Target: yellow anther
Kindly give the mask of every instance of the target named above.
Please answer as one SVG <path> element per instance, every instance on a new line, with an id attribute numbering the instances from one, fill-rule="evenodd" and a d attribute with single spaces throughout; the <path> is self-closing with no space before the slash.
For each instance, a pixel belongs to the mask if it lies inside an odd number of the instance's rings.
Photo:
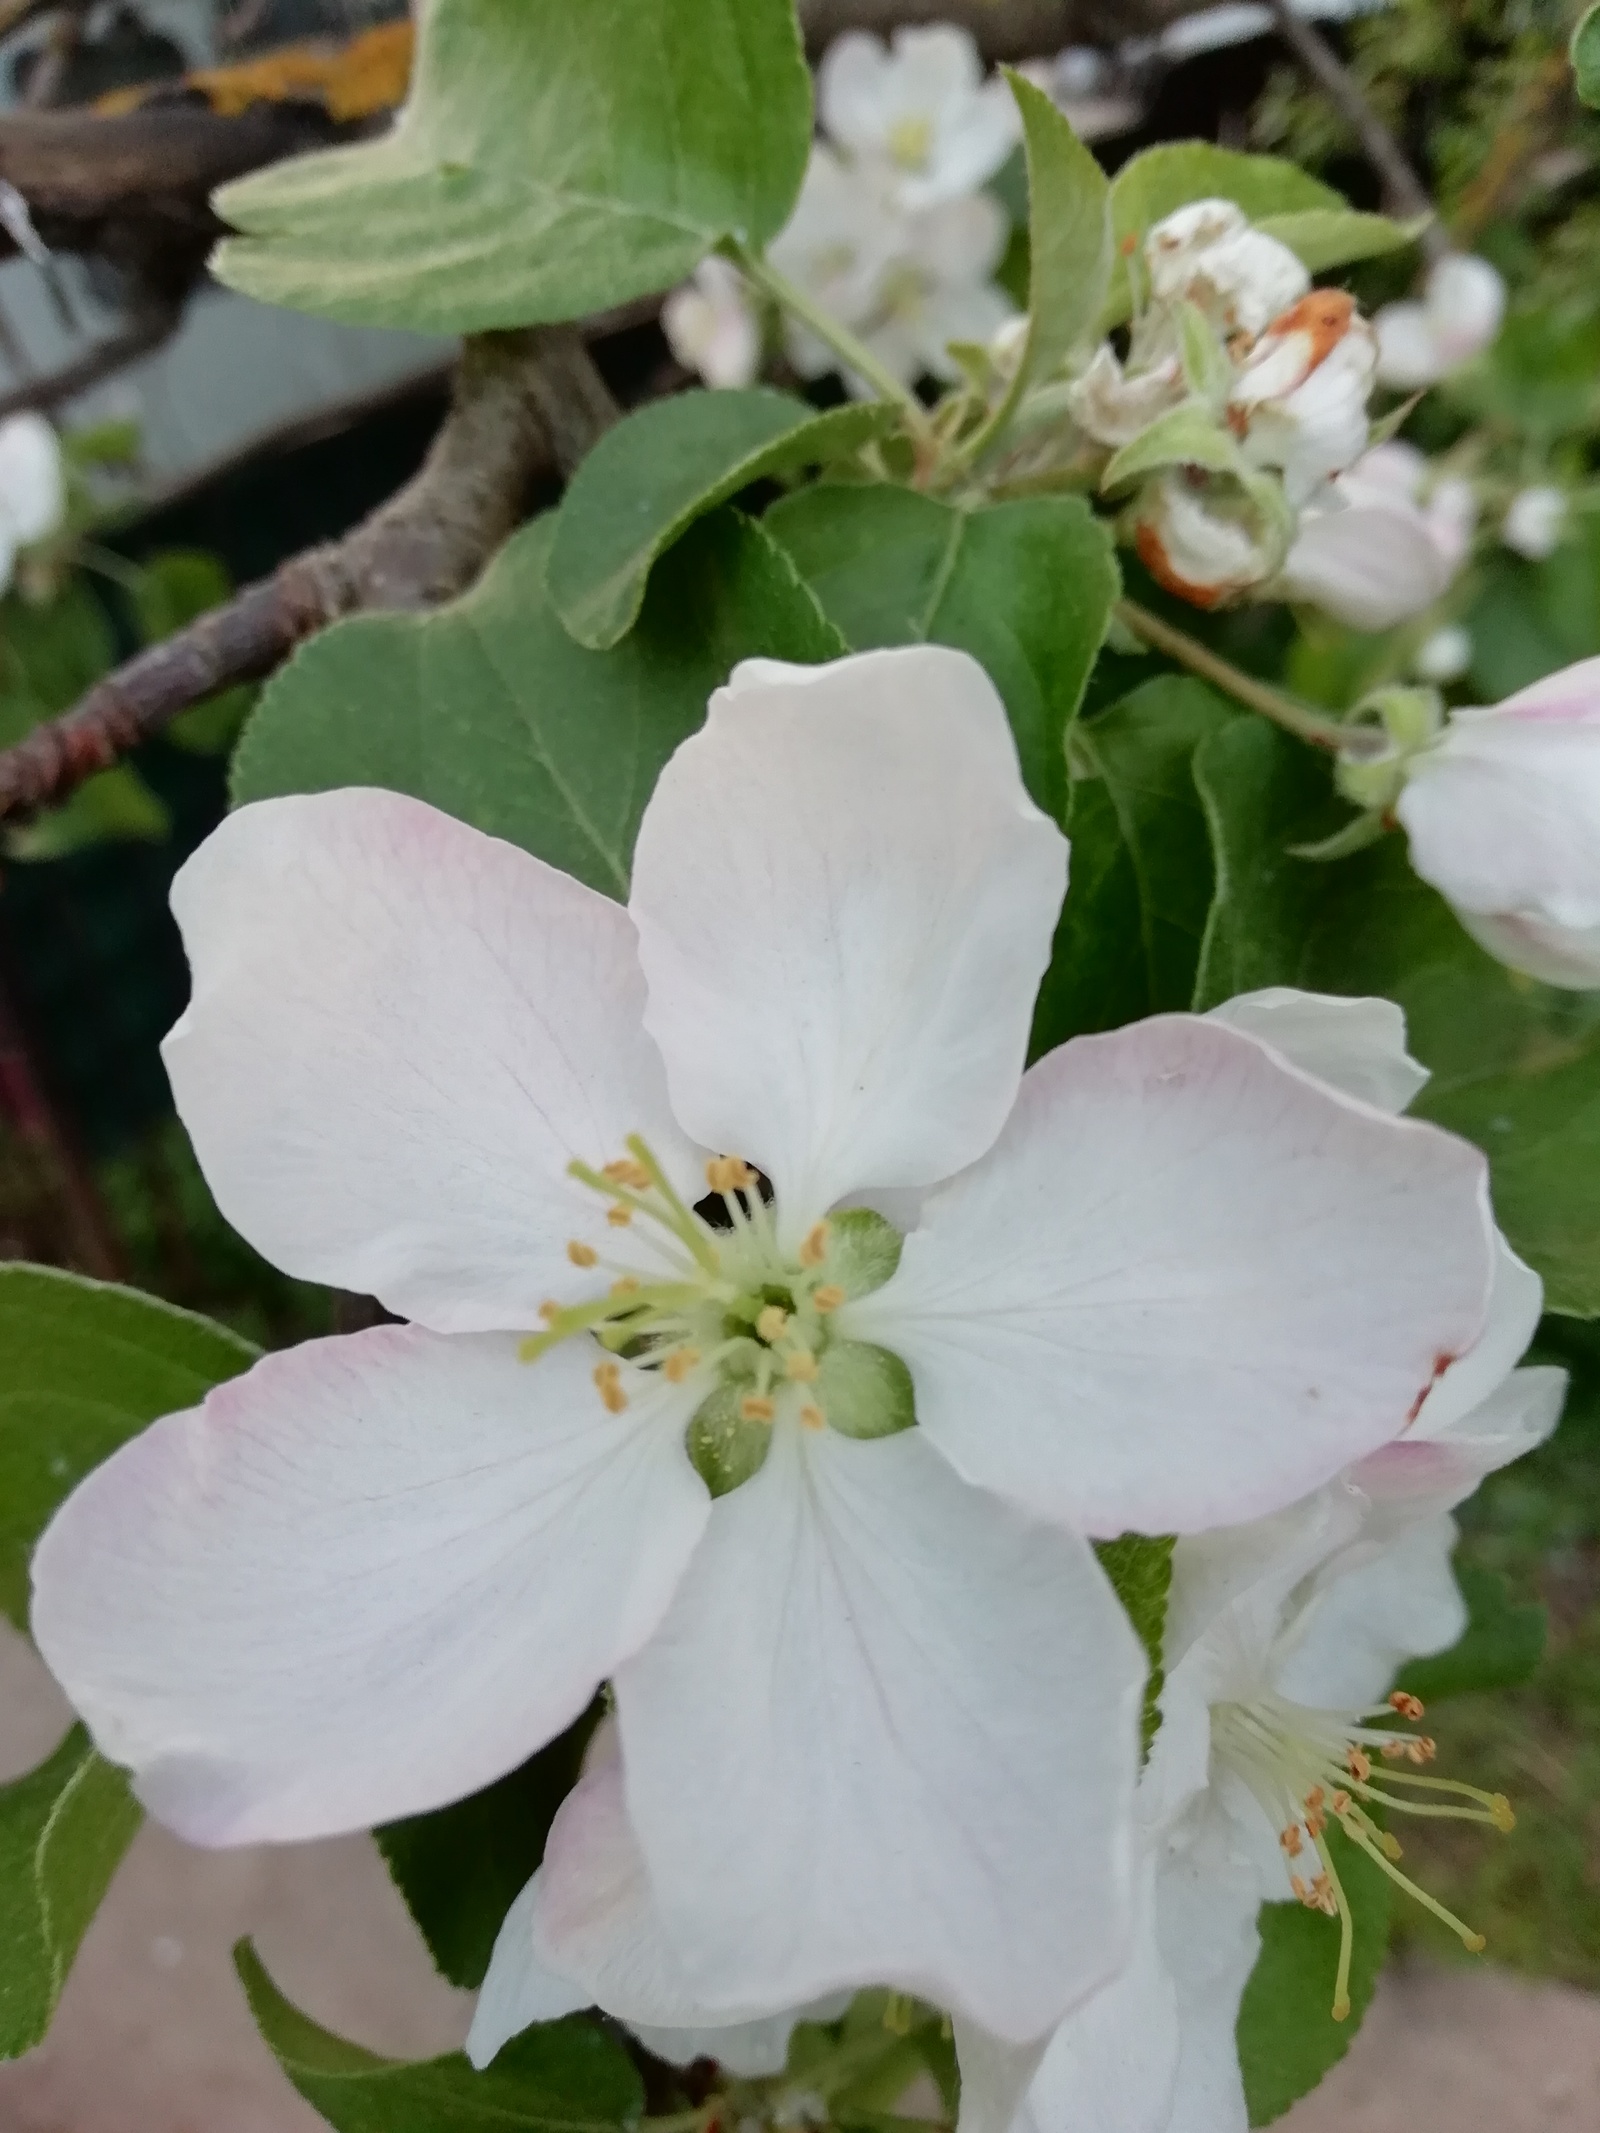
<path id="1" fill-rule="evenodd" d="M 653 1181 L 650 1172 L 642 1163 L 632 1159 L 619 1159 L 604 1166 L 602 1175 L 612 1182 L 632 1190 L 641 1192 L 649 1190 Z"/>
<path id="2" fill-rule="evenodd" d="M 1350 1811 L 1352 1803 L 1351 1796 L 1348 1792 L 1341 1790 L 1336 1790 L 1331 1797 L 1330 1805 L 1332 1813 L 1337 1817 L 1341 1818 Z"/>
<path id="3" fill-rule="evenodd" d="M 1516 1826 L 1516 1817 L 1509 1801 L 1504 1794 L 1494 1794 L 1490 1801 L 1490 1812 L 1495 1827 L 1503 1834 L 1509 1834 Z"/>
<path id="4" fill-rule="evenodd" d="M 837 1284 L 826 1284 L 814 1290 L 811 1300 L 814 1307 L 820 1314 L 826 1315 L 840 1308 L 847 1299 L 845 1290 Z"/>
<path id="5" fill-rule="evenodd" d="M 567 1247 L 567 1255 L 572 1264 L 580 1268 L 591 1268 L 598 1262 L 598 1253 L 589 1245 L 578 1240 L 572 1240 Z"/>
<path id="6" fill-rule="evenodd" d="M 760 1339 L 769 1344 L 777 1342 L 782 1336 L 789 1322 L 789 1315 L 780 1305 L 768 1304 L 761 1311 L 756 1320 L 756 1331 Z"/>
<path id="7" fill-rule="evenodd" d="M 820 1266 L 827 1257 L 830 1233 L 828 1222 L 819 1220 L 813 1227 L 799 1247 L 798 1257 L 802 1266 L 813 1268 Z"/>
<path id="8" fill-rule="evenodd" d="M 1419 1698 L 1403 1690 L 1395 1690 L 1388 1698 L 1389 1705 L 1403 1717 L 1413 1721 L 1420 1720 L 1425 1714 L 1425 1706 Z"/>
<path id="9" fill-rule="evenodd" d="M 1303 1878 L 1297 1875 L 1291 1875 L 1290 1879 L 1292 1892 L 1297 1900 L 1304 1905 L 1310 1908 L 1311 1898 L 1309 1889 Z"/>
<path id="10" fill-rule="evenodd" d="M 637 1278 L 632 1276 L 618 1278 L 611 1286 L 609 1293 L 615 1297 L 627 1296 L 638 1292 L 640 1284 Z"/>
<path id="11" fill-rule="evenodd" d="M 1303 1840 L 1299 1824 L 1291 1824 L 1280 1832 L 1279 1843 L 1288 1858 L 1297 1858 L 1303 1849 Z"/>
<path id="12" fill-rule="evenodd" d="M 803 1426 L 812 1430 L 821 1430 L 827 1425 L 824 1411 L 814 1403 L 807 1403 L 800 1408 L 799 1418 Z"/>
<path id="13" fill-rule="evenodd" d="M 690 1347 L 681 1347 L 670 1352 L 663 1361 L 662 1372 L 668 1381 L 675 1384 L 682 1383 L 698 1365 L 701 1360 L 700 1352 Z"/>
<path id="14" fill-rule="evenodd" d="M 747 1193 L 755 1188 L 757 1173 L 739 1157 L 719 1156 L 711 1159 L 706 1166 L 706 1179 L 711 1191 L 725 1196 L 732 1193 Z"/>
<path id="15" fill-rule="evenodd" d="M 1470 1952 L 1481 1953 L 1485 1950 L 1487 1943 L 1485 1936 L 1480 1933 L 1473 1932 L 1466 1937 L 1463 1944 Z"/>
<path id="16" fill-rule="evenodd" d="M 1407 1746 L 1408 1759 L 1414 1764 L 1420 1766 L 1430 1763 L 1435 1759 L 1437 1752 L 1437 1743 L 1433 1738 L 1424 1736 L 1409 1742 Z"/>
<path id="17" fill-rule="evenodd" d="M 1404 1857 L 1403 1849 L 1398 1839 L 1388 1832 L 1377 1832 L 1377 1841 L 1386 1858 L 1396 1863 Z"/>
<path id="18" fill-rule="evenodd" d="M 802 1349 L 787 1354 L 784 1363 L 785 1377 L 792 1382 L 808 1384 L 816 1380 L 819 1373 L 818 1359 L 811 1351 Z"/>
<path id="19" fill-rule="evenodd" d="M 563 1306 L 552 1300 L 546 1300 L 540 1304 L 538 1314 L 540 1318 L 548 1324 L 553 1324 L 562 1316 Z"/>
<path id="20" fill-rule="evenodd" d="M 1325 1794 L 1322 1786 L 1314 1786 L 1305 1794 L 1304 1805 L 1313 1812 L 1318 1811 L 1325 1803 Z"/>
<path id="21" fill-rule="evenodd" d="M 620 1366 L 614 1362 L 604 1362 L 595 1367 L 593 1380 L 608 1411 L 613 1414 L 619 1414 L 627 1409 L 628 1397 L 622 1385 Z"/>
<path id="22" fill-rule="evenodd" d="M 1370 1780 L 1372 1772 L 1371 1758 L 1358 1746 L 1353 1744 L 1348 1749 L 1346 1760 L 1350 1774 L 1359 1783 L 1365 1783 Z"/>
<path id="23" fill-rule="evenodd" d="M 633 1218 L 632 1209 L 622 1205 L 614 1205 L 607 1211 L 607 1220 L 609 1225 L 616 1228 L 625 1228 L 631 1224 Z"/>
<path id="24" fill-rule="evenodd" d="M 775 1420 L 776 1408 L 774 1401 L 768 1396 L 760 1394 L 749 1394 L 741 1400 L 739 1412 L 743 1420 L 770 1425 Z"/>

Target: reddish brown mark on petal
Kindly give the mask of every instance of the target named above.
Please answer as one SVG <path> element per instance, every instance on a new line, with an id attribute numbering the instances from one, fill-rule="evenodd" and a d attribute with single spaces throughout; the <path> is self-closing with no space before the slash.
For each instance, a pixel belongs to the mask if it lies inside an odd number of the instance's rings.
<path id="1" fill-rule="evenodd" d="M 1301 333 L 1307 336 L 1311 348 L 1304 375 L 1309 375 L 1344 337 L 1349 330 L 1355 310 L 1354 300 L 1346 291 L 1314 288 L 1270 324 L 1263 338 Z"/>
<path id="2" fill-rule="evenodd" d="M 1457 1355 L 1449 1352 L 1439 1352 L 1434 1361 L 1431 1377 L 1419 1392 L 1408 1413 L 1406 1426 L 1410 1426 L 1417 1419 L 1426 1400 L 1433 1389 L 1448 1370 L 1459 1359 Z"/>
<path id="3" fill-rule="evenodd" d="M 1158 531 L 1150 524 L 1138 526 L 1135 542 L 1136 552 L 1152 576 L 1164 589 L 1202 609 L 1211 609 L 1220 605 L 1225 597 L 1225 588 L 1221 586 L 1200 586 L 1184 579 L 1173 569 Z"/>

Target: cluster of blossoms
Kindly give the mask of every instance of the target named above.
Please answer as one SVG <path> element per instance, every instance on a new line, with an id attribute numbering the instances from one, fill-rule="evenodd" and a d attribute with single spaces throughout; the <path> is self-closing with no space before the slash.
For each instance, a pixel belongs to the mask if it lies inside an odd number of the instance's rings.
<path id="1" fill-rule="evenodd" d="M 1351 1930 L 1329 1828 L 1403 1877 L 1378 1814 L 1413 1799 L 1503 1827 L 1507 1807 L 1433 1775 L 1411 1701 L 1383 1702 L 1396 1662 L 1455 1638 L 1449 1506 L 1553 1424 L 1560 1373 L 1514 1371 L 1539 1309 L 1539 1284 L 1496 1237 L 1479 1153 L 1402 1112 L 1420 1084 L 1395 1007 L 1278 991 L 1070 1041 L 1023 1071 L 1034 1002 L 1067 884 L 1067 842 L 1027 797 L 1000 699 L 964 654 L 918 646 L 807 669 L 744 665 L 662 774 L 643 821 L 627 908 L 411 799 L 352 790 L 243 807 L 189 861 L 174 891 L 195 985 L 166 1055 L 181 1112 L 222 1209 L 280 1267 L 377 1297 L 408 1322 L 275 1355 L 120 1450 L 63 1505 L 34 1556 L 34 1633 L 51 1667 L 152 1813 L 206 1845 L 309 1838 L 430 1810 L 494 1781 L 574 1721 L 609 1682 L 610 1712 L 497 1947 L 470 2048 L 481 2063 L 528 2022 L 599 2004 L 666 2057 L 773 2071 L 793 2022 L 873 1983 L 930 1999 L 953 2016 L 969 2126 L 1243 2133 L 1233 2027 L 1262 1901 L 1301 1900 Z M 1179 1535 L 1156 1748 L 1140 1772 L 1146 1658 L 1090 1540 Z"/>
<path id="2" fill-rule="evenodd" d="M 849 33 L 832 44 L 819 70 L 817 92 L 821 129 L 792 220 L 768 250 L 769 261 L 811 304 L 851 331 L 888 373 L 905 382 L 959 376 L 951 344 L 986 344 L 1015 309 L 993 278 L 1009 242 L 1010 218 L 985 187 L 1015 150 L 1022 134 L 1015 101 L 1002 78 L 986 78 L 975 42 L 965 31 L 939 25 L 897 30 L 890 47 L 866 32 Z M 677 358 L 714 387 L 748 386 L 759 372 L 763 350 L 762 324 L 736 268 L 713 257 L 667 302 L 662 321 Z M 785 320 L 784 345 L 790 364 L 804 378 L 817 378 L 838 367 L 838 357 L 800 318 Z M 870 389 L 847 375 L 851 389 Z"/>

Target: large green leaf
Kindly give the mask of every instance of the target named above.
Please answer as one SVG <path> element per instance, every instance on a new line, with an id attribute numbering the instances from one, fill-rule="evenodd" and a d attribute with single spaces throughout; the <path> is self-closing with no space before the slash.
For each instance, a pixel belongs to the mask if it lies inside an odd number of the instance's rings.
<path id="1" fill-rule="evenodd" d="M 1406 1011 L 1411 1049 L 1433 1075 L 1413 1109 L 1476 1142 L 1491 1159 L 1496 1216 L 1514 1246 L 1541 1273 L 1550 1310 L 1581 1316 L 1600 1316 L 1600 999 L 1543 987 L 1504 969 L 1474 945 L 1443 901 L 1412 873 L 1403 836 L 1349 859 L 1325 866 L 1295 859 L 1288 847 L 1323 833 L 1335 820 L 1326 767 L 1298 744 L 1256 720 L 1241 717 L 1200 747 L 1194 770 L 1213 828 L 1219 885 L 1197 985 L 1197 1005 L 1210 1005 L 1237 992 L 1280 982 L 1351 995 L 1383 994 Z"/>
<path id="2" fill-rule="evenodd" d="M 763 244 L 786 222 L 810 152 L 811 96 L 791 0 L 434 0 L 425 11 L 412 95 L 385 137 L 281 163 L 222 188 L 216 206 L 240 235 L 222 244 L 213 263 L 220 278 L 261 299 L 356 322 L 456 333 L 574 318 L 671 285 L 726 235 Z"/>
<path id="3" fill-rule="evenodd" d="M 1243 1998 L 1236 2035 L 1251 2127 L 1269 2125 L 1312 2089 L 1347 2051 L 1371 2001 L 1386 1953 L 1392 1886 L 1384 1871 L 1332 1826 L 1327 1837 L 1354 1917 L 1354 1943 L 1349 1988 L 1351 2011 L 1346 2020 L 1336 2023 L 1331 2015 L 1340 1937 L 1337 1921 L 1292 1902 L 1265 1904 L 1260 1912 L 1261 1953 Z"/>
<path id="4" fill-rule="evenodd" d="M 28 1562 L 33 1545 L 56 1507 L 84 1475 L 155 1418 L 196 1405 L 211 1387 L 247 1369 L 258 1353 L 250 1344 L 211 1322 L 141 1294 L 51 1269 L 13 1264 L 0 1266 L 0 1607 L 19 1628 L 26 1625 Z"/>
<path id="5" fill-rule="evenodd" d="M 1061 820 L 1067 792 L 1066 740 L 1120 585 L 1109 534 L 1079 498 L 1044 498 L 967 511 L 902 488 L 823 485 L 779 501 L 763 522 L 785 546 L 831 620 L 854 649 L 930 641 L 966 649 L 984 666 L 1006 703 L 1029 791 L 1044 811 Z"/>
<path id="6" fill-rule="evenodd" d="M 1150 1014 L 1189 1008 L 1215 882 L 1209 831 L 1190 770 L 1195 748 L 1237 715 L 1212 691 L 1192 679 L 1163 675 L 1076 728 L 1072 745 L 1076 768 L 1066 825 L 1071 843 L 1069 886 L 1050 967 L 1040 990 L 1032 1048 L 1039 1054 L 1075 1035 L 1122 1026 Z"/>
<path id="7" fill-rule="evenodd" d="M 611 652 L 589 652 L 572 641 L 549 605 L 544 578 L 554 521 L 539 520 L 510 541 L 477 587 L 455 603 L 424 616 L 377 615 L 353 618 L 312 639 L 268 687 L 234 758 L 236 800 L 368 784 L 406 792 L 526 849 L 606 893 L 625 897 L 637 827 L 660 770 L 677 745 L 702 724 L 709 696 L 739 660 L 758 655 L 811 664 L 837 655 L 843 647 L 781 549 L 753 524 L 726 510 L 700 524 L 657 566 L 638 627 Z"/>
<path id="8" fill-rule="evenodd" d="M 1091 152 L 1077 137 L 1058 105 L 1023 77 L 1013 73 L 1010 81 L 1023 121 L 1028 170 L 1030 254 L 1029 338 L 1023 364 L 1023 382 L 1052 372 L 1083 337 L 1092 332 L 1104 304 L 1113 264 L 1109 182 Z"/>
<path id="9" fill-rule="evenodd" d="M 0 2060 L 19 2056 L 44 2038 L 78 1947 L 142 1818 L 123 1774 L 95 1755 L 82 1728 L 74 1728 L 57 1752 L 41 1767 L 0 1792 Z"/>
<path id="10" fill-rule="evenodd" d="M 519 2133 L 604 2133 L 637 2125 L 643 2109 L 642 2083 L 625 2051 L 601 2028 L 579 2017 L 537 2026 L 512 2042 L 485 2072 L 477 2072 L 460 2052 L 418 2064 L 384 2060 L 324 2030 L 280 1995 L 249 1944 L 241 1943 L 234 1956 L 257 2025 L 293 2085 L 338 2133 Z"/>
<path id="11" fill-rule="evenodd" d="M 542 1860 L 548 1830 L 561 1803 L 576 1782 L 595 1715 L 593 1711 L 521 1767 L 483 1791 L 436 1812 L 388 1825 L 374 1832 L 388 1867 L 442 1974 L 458 1987 L 481 1986 L 497 1934 L 511 1905 Z"/>
<path id="12" fill-rule="evenodd" d="M 645 405 L 607 432 L 579 469 L 562 503 L 547 570 L 550 598 L 569 633 L 586 647 L 605 650 L 619 641 L 638 619 L 649 574 L 657 559 L 698 519 L 761 477 L 787 469 L 839 459 L 898 422 L 898 411 L 879 402 L 845 407 L 822 413 L 787 395 L 758 389 L 744 392 L 690 392 Z"/>

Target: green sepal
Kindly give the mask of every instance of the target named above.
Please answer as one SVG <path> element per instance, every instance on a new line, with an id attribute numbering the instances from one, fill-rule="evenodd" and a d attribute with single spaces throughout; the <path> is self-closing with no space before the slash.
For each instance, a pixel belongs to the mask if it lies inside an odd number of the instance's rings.
<path id="1" fill-rule="evenodd" d="M 892 1436 L 915 1425 L 914 1387 L 908 1367 L 896 1354 L 873 1344 L 836 1339 L 822 1354 L 813 1392 L 831 1427 L 846 1437 L 865 1440 Z"/>
<path id="2" fill-rule="evenodd" d="M 869 1294 L 886 1284 L 898 1270 L 905 1241 L 900 1231 L 872 1209 L 847 1209 L 829 1217 L 827 1254 L 825 1270 L 828 1281 L 842 1288 L 851 1301 Z"/>
<path id="3" fill-rule="evenodd" d="M 764 1465 L 772 1440 L 771 1424 L 746 1419 L 739 1410 L 752 1388 L 748 1379 L 721 1383 L 698 1408 L 689 1425 L 686 1440 L 687 1456 L 715 1499 L 728 1494 L 754 1477 Z"/>
<path id="4" fill-rule="evenodd" d="M 1135 438 L 1118 450 L 1106 466 L 1099 486 L 1106 495 L 1130 486 L 1144 476 L 1173 465 L 1193 466 L 1243 479 L 1246 471 L 1238 443 L 1207 406 L 1189 402 L 1160 416 Z"/>

